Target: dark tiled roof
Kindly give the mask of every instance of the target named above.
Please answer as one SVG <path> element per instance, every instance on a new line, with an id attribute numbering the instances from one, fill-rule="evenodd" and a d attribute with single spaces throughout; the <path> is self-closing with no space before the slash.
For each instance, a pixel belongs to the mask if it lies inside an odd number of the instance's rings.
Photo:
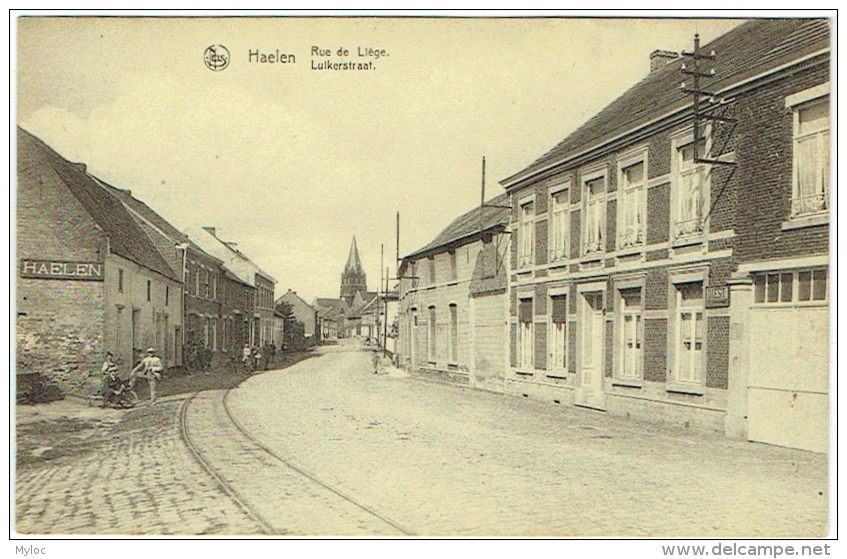
<path id="1" fill-rule="evenodd" d="M 255 289 L 255 287 L 247 282 L 244 281 L 224 266 L 222 266 L 223 271 L 226 278 L 252 289 Z"/>
<path id="2" fill-rule="evenodd" d="M 704 82 L 709 90 L 718 91 L 732 86 L 798 58 L 829 47 L 829 21 L 822 19 L 767 19 L 746 22 L 703 46 L 701 50 L 707 53 L 714 49 L 717 55 L 716 62 L 708 61 L 708 68 L 714 68 L 718 79 Z M 663 67 L 653 71 L 548 152 L 523 170 L 505 179 L 500 183 L 509 186 L 549 166 L 566 161 L 583 152 L 591 150 L 616 137 L 631 131 L 661 116 L 691 103 L 691 99 L 679 89 L 685 77 L 679 70 L 684 60 L 678 59 Z"/>
<path id="3" fill-rule="evenodd" d="M 146 204 L 142 201 L 132 196 L 131 191 L 117 188 L 96 177 L 93 178 L 118 198 L 133 211 L 137 213 L 144 219 L 148 221 L 155 227 L 176 243 L 188 243 L 192 249 L 207 256 L 211 259 L 219 262 L 223 262 L 214 256 L 204 252 L 200 247 Z"/>
<path id="4" fill-rule="evenodd" d="M 19 153 L 23 150 L 30 150 L 36 153 L 45 164 L 51 168 L 99 226 L 109 237 L 109 246 L 111 252 L 174 280 L 180 281 L 178 276 L 159 252 L 152 241 L 139 225 L 120 201 L 85 172 L 84 166 L 69 162 L 42 141 L 18 126 L 17 142 Z"/>
<path id="5" fill-rule="evenodd" d="M 423 247 L 404 258 L 414 258 L 447 246 L 479 233 L 480 229 L 480 208 L 477 207 L 457 218 L 432 241 Z M 482 229 L 487 230 L 499 226 L 505 226 L 508 222 L 510 211 L 508 204 L 508 198 L 507 194 L 502 194 L 486 202 L 482 210 Z"/>

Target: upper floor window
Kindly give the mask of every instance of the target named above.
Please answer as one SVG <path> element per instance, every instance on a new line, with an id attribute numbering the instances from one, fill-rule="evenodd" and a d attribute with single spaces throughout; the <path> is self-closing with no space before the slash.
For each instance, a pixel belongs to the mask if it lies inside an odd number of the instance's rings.
<path id="1" fill-rule="evenodd" d="M 618 248 L 625 248 L 643 245 L 645 240 L 645 185 L 646 181 L 645 162 L 641 160 L 634 163 L 631 161 L 621 164 L 619 175 L 619 206 L 620 216 L 618 232 Z"/>
<path id="2" fill-rule="evenodd" d="M 147 301 L 151 301 L 152 286 L 151 281 L 152 280 L 147 280 L 146 285 L 146 299 Z"/>
<path id="3" fill-rule="evenodd" d="M 124 270 L 122 269 L 118 269 L 118 291 L 122 293 L 124 289 Z"/>
<path id="4" fill-rule="evenodd" d="M 584 252 L 585 255 L 603 252 L 605 209 L 606 175 L 595 176 L 584 179 L 585 205 Z"/>
<path id="5" fill-rule="evenodd" d="M 429 274 L 430 284 L 436 284 L 436 272 L 435 261 L 434 257 L 429 257 L 428 261 L 429 263 Z"/>
<path id="6" fill-rule="evenodd" d="M 450 263 L 450 277 L 449 279 L 453 281 L 457 280 L 457 256 L 455 250 L 449 251 Z"/>
<path id="7" fill-rule="evenodd" d="M 707 201 L 706 196 L 706 165 L 695 162 L 694 144 L 692 142 L 676 148 L 676 174 L 675 179 L 676 191 L 675 236 L 679 238 L 701 235 L 704 230 L 704 221 L 706 214 Z M 704 157 L 705 147 L 702 141 L 698 144 L 698 157 Z"/>
<path id="8" fill-rule="evenodd" d="M 568 184 L 563 189 L 559 189 L 555 191 L 551 191 L 550 198 L 550 225 L 549 248 L 549 261 L 552 263 L 568 259 L 569 225 L 569 193 Z"/>
<path id="9" fill-rule="evenodd" d="M 518 257 L 518 267 L 526 267 L 532 265 L 533 261 L 534 245 L 534 219 L 535 215 L 534 200 L 528 199 L 520 204 L 519 213 L 519 234 Z"/>
<path id="10" fill-rule="evenodd" d="M 793 106 L 794 131 L 793 136 L 793 182 L 791 208 L 791 217 L 804 216 L 828 211 L 829 173 L 829 122 L 830 118 L 829 96 Z"/>

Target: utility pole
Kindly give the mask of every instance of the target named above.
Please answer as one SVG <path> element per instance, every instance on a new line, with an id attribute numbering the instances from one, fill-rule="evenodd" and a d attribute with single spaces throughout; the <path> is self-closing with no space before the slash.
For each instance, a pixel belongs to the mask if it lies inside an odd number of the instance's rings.
<path id="1" fill-rule="evenodd" d="M 484 218 L 483 214 L 485 203 L 485 168 L 486 164 L 485 155 L 482 159 L 481 194 L 479 216 L 479 227 L 480 249 L 480 265 L 482 270 L 485 271 L 484 262 L 484 245 L 483 240 Z"/>
<path id="2" fill-rule="evenodd" d="M 384 310 L 385 314 L 383 322 L 384 333 L 383 338 L 383 357 L 387 357 L 387 343 L 388 321 L 388 297 L 389 275 L 389 267 L 385 267 L 385 289 L 384 293 L 385 301 Z M 395 349 L 396 352 L 396 346 Z"/>
<path id="3" fill-rule="evenodd" d="M 380 316 L 380 309 L 379 292 L 382 288 L 383 280 L 384 252 L 384 242 L 381 245 L 381 263 L 380 272 L 381 274 L 379 287 L 377 293 L 376 325 L 376 335 L 378 346 L 379 348 Z"/>

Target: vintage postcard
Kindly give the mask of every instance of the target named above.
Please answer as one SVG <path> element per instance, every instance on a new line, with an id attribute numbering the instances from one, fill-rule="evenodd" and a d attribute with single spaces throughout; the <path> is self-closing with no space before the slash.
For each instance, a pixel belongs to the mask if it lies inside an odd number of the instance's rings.
<path id="1" fill-rule="evenodd" d="M 118 536 L 449 538 L 723 538 L 700 550 L 714 555 L 753 554 L 740 539 L 823 538 L 834 533 L 829 473 L 834 394 L 830 371 L 830 305 L 835 293 L 829 246 L 833 209 L 831 62 L 835 16 L 786 14 L 782 17 L 565 17 L 561 14 L 276 16 L 14 15 L 13 172 L 15 332 L 14 483 L 12 530 L 16 538 Z"/>

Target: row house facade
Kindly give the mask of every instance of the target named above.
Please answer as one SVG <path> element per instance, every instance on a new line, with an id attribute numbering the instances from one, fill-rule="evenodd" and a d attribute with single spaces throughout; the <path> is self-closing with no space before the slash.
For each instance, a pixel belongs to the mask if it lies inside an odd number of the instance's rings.
<path id="1" fill-rule="evenodd" d="M 237 340 L 238 345 L 262 346 L 273 342 L 277 337 L 278 321 L 275 317 L 274 302 L 275 279 L 239 250 L 236 243 L 218 239 L 216 228 L 208 226 L 187 228 L 184 232 L 191 243 L 195 244 L 205 253 L 219 260 L 226 271 L 223 280 L 226 286 L 223 307 L 227 312 L 221 314 L 222 322 L 218 329 L 224 329 L 228 334 L 228 339 Z M 202 292 L 206 293 L 206 284 L 203 280 L 204 269 L 200 268 L 201 280 L 196 280 Z"/>
<path id="2" fill-rule="evenodd" d="M 511 206 L 506 391 L 602 410 L 615 414 L 722 432 L 734 437 L 820 451 L 828 446 L 829 214 L 829 23 L 824 20 L 793 19 L 748 21 L 702 48 L 717 57 L 699 63 L 716 71 L 706 87 L 715 94 L 709 115 L 723 118 L 698 118 L 696 145 L 691 97 L 681 90 L 685 60 L 665 51 L 654 52 L 650 74 L 527 168 L 502 181 Z"/>
<path id="3" fill-rule="evenodd" d="M 225 267 L 222 260 L 206 252 L 141 200 L 133 197 L 131 191 L 116 188 L 101 181 L 97 181 L 119 199 L 152 241 L 173 269 L 179 271 L 183 282 L 184 327 L 178 344 L 179 350 L 193 352 L 206 349 L 213 356 L 225 356 L 249 341 L 249 328 L 254 306 L 254 288 L 240 280 Z"/>
<path id="4" fill-rule="evenodd" d="M 507 294 L 508 237 L 506 233 L 509 213 L 506 196 L 502 195 L 456 219 L 431 242 L 402 260 L 399 273 L 396 361 L 399 366 L 415 374 L 491 390 L 503 391 L 507 341 L 505 327 L 508 309 Z"/>
<path id="5" fill-rule="evenodd" d="M 331 298 L 322 298 L 318 297 L 313 301 L 312 305 L 318 312 L 318 330 L 321 342 L 326 341 L 332 341 L 345 337 L 345 332 L 347 316 L 350 310 L 346 300 L 342 298 L 335 299 Z"/>
<path id="6" fill-rule="evenodd" d="M 17 133 L 17 255 L 19 266 L 16 282 L 16 372 L 42 374 L 66 392 L 85 393 L 89 375 L 99 374 L 105 351 L 112 351 L 122 368 L 132 367 L 138 352 L 155 346 L 167 367 L 179 366 L 182 331 L 182 280 L 147 233 L 116 196 L 97 179 L 89 174 L 83 164 L 69 162 L 39 139 L 19 127 Z"/>

